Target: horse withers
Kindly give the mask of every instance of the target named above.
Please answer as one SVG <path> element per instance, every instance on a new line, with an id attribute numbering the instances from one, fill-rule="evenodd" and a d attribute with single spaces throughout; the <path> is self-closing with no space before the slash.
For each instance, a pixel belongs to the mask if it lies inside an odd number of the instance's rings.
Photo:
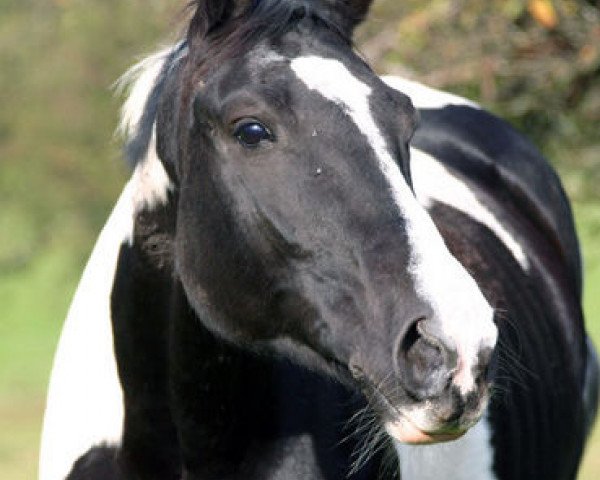
<path id="1" fill-rule="evenodd" d="M 50 386 L 40 462 L 40 479 L 332 479 L 350 478 L 455 479 L 574 478 L 586 433 L 595 413 L 597 371 L 581 316 L 581 265 L 570 209 L 556 176 L 534 148 L 505 124 L 468 102 L 397 78 L 379 78 L 351 47 L 352 30 L 365 17 L 370 2 L 357 0 L 204 0 L 196 2 L 186 37 L 179 43 L 145 60 L 126 77 L 133 83 L 122 116 L 133 173 L 98 241 L 74 299 L 61 337 Z"/>

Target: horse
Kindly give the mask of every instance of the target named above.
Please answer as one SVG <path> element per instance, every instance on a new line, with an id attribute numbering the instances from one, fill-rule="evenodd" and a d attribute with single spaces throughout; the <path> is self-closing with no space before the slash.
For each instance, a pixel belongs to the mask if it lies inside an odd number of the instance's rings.
<path id="1" fill-rule="evenodd" d="M 470 101 L 397 77 L 378 77 L 353 47 L 351 34 L 368 13 L 371 0 L 196 0 L 185 36 L 178 43 L 145 59 L 124 77 L 131 87 L 121 115 L 126 154 L 133 171 L 92 252 L 63 327 L 49 387 L 40 458 L 40 480 L 121 479 L 376 479 L 574 479 L 598 401 L 598 363 L 582 322 L 582 265 L 570 207 L 557 176 L 539 152 L 510 126 Z"/>

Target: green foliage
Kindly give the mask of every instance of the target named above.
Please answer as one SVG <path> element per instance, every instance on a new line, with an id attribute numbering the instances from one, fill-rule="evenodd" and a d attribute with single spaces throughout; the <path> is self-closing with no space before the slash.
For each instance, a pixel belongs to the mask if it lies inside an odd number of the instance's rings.
<path id="1" fill-rule="evenodd" d="M 120 159 L 119 146 L 112 136 L 117 120 L 117 102 L 113 100 L 110 87 L 116 79 L 140 53 L 140 45 L 153 46 L 168 27 L 168 18 L 174 17 L 166 2 L 123 1 L 53 1 L 41 0 L 3 5 L 4 12 L 0 24 L 0 58 L 2 62 L 0 81 L 0 102 L 3 107 L 0 113 L 0 192 L 4 206 L 17 215 L 25 215 L 31 227 L 26 235 L 28 246 L 15 255 L 6 249 L 5 236 L 11 236 L 11 232 L 3 229 L 0 237 L 3 250 L 0 257 L 19 257 L 25 249 L 34 256 L 54 232 L 62 230 L 69 223 L 79 223 L 80 238 L 71 238 L 72 246 L 80 256 L 88 248 L 95 231 L 102 225 L 108 208 L 123 184 L 125 169 Z"/>
<path id="2" fill-rule="evenodd" d="M 142 54 L 151 51 L 163 40 L 172 40 L 179 29 L 184 0 L 0 0 L 0 198 L 3 204 L 0 219 L 0 414 L 0 478 L 33 479 L 45 387 L 60 326 L 89 250 L 127 176 L 113 132 L 117 122 L 119 104 L 109 89 L 118 76 Z M 540 23 L 540 13 L 534 15 L 526 0 L 377 0 L 369 23 L 359 31 L 359 49 L 382 71 L 406 75 L 478 100 L 510 121 L 533 138 L 554 161 L 572 198 L 584 249 L 586 272 L 585 305 L 589 328 L 600 345 L 600 159 L 600 22 L 597 2 L 580 0 L 540 1 L 553 9 L 558 23 L 550 28 Z M 596 433 L 581 479 L 599 478 L 600 433 Z"/>
<path id="3" fill-rule="evenodd" d="M 554 163 L 567 169 L 577 167 L 581 180 L 577 194 L 600 199 L 598 184 L 598 165 L 600 153 L 600 9 L 597 2 L 578 0 L 551 1 L 497 0 L 434 0 L 427 2 L 416 0 L 379 0 L 373 10 L 372 21 L 360 31 L 361 49 L 380 71 L 399 73 L 477 100 L 526 133 Z M 533 15 L 532 4 L 540 5 L 554 16 L 556 24 L 550 27 L 541 23 L 543 14 Z M 583 147 L 588 149 L 587 162 L 572 165 L 573 157 L 568 153 Z"/>

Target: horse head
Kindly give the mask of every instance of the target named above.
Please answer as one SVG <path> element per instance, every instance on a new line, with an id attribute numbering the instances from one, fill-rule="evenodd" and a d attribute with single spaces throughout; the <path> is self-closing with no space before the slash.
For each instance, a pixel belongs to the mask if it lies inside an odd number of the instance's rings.
<path id="1" fill-rule="evenodd" d="M 180 47 L 165 78 L 155 126 L 158 154 L 177 195 L 177 216 L 174 249 L 175 268 L 188 300 L 204 325 L 225 341 L 267 355 L 283 355 L 363 391 L 392 439 L 414 443 L 441 441 L 461 436 L 483 414 L 489 395 L 489 367 L 497 336 L 493 311 L 469 273 L 452 257 L 429 215 L 415 199 L 412 189 L 408 145 L 419 118 L 408 97 L 386 85 L 357 54 L 350 41 L 354 26 L 364 17 L 370 0 L 198 0 L 185 43 Z"/>

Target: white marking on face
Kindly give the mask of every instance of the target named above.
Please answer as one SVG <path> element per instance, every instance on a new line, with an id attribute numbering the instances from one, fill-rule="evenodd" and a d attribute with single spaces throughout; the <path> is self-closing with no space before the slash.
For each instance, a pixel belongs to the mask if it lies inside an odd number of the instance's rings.
<path id="1" fill-rule="evenodd" d="M 416 108 L 441 108 L 451 105 L 463 105 L 478 109 L 481 107 L 478 104 L 462 97 L 450 93 L 437 90 L 420 83 L 403 78 L 394 76 L 382 76 L 381 79 L 389 86 L 409 96 Z"/>
<path id="2" fill-rule="evenodd" d="M 406 222 L 407 236 L 411 254 L 409 272 L 413 278 L 418 295 L 430 304 L 446 338 L 455 343 L 460 359 L 460 369 L 457 373 L 462 393 L 466 393 L 475 388 L 472 370 L 478 361 L 478 354 L 481 348 L 492 348 L 496 343 L 497 329 L 493 321 L 493 311 L 483 296 L 474 280 L 450 253 L 433 222 L 422 206 L 417 201 L 407 184 L 397 164 L 388 151 L 386 143 L 371 114 L 369 99 L 371 88 L 357 78 L 338 60 L 310 56 L 294 58 L 290 67 L 307 87 L 318 92 L 324 97 L 340 106 L 353 121 L 369 142 L 378 160 L 380 169 L 387 179 L 391 191 L 399 210 L 399 214 Z"/>
<path id="3" fill-rule="evenodd" d="M 426 445 L 410 445 L 394 441 L 394 445 L 398 453 L 402 480 L 474 480 L 497 480 L 493 470 L 493 449 L 491 443 L 491 430 L 488 419 L 484 417 L 463 436 L 451 442 Z"/>
<path id="4" fill-rule="evenodd" d="M 503 242 L 524 270 L 529 270 L 529 261 L 522 247 L 513 237 L 493 214 L 477 197 L 461 179 L 430 155 L 415 148 L 411 148 L 411 168 L 413 180 L 413 184 L 417 198 L 422 205 L 430 207 L 434 201 L 440 202 L 457 209 L 488 228 Z"/>
<path id="5" fill-rule="evenodd" d="M 65 478 L 75 461 L 91 447 L 104 443 L 119 445 L 121 437 L 124 407 L 113 347 L 110 300 L 120 247 L 133 238 L 133 183 L 129 181 L 100 235 L 85 269 L 67 316 L 56 353 L 49 386 L 42 436 L 39 471 L 40 480 L 61 480 Z"/>

